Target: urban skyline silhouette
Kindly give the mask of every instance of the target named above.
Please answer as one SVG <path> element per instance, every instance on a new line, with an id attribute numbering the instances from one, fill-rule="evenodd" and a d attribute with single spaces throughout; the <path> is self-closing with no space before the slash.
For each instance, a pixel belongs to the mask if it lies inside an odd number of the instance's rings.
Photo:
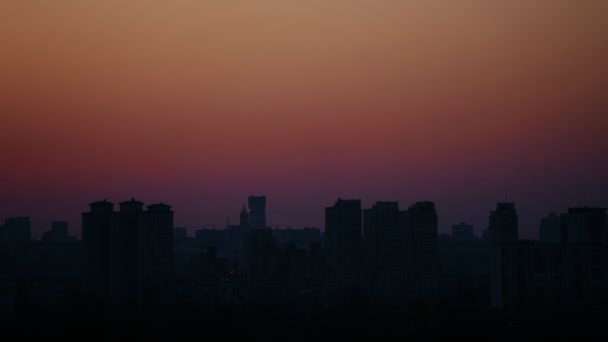
<path id="1" fill-rule="evenodd" d="M 608 107 L 606 65 L 608 58 L 608 1 L 585 0 L 486 1 L 293 0 L 91 0 L 35 1 L 1 0 L 0 9 L 0 338 L 11 340 L 159 340 L 226 339 L 232 340 L 459 339 L 501 340 L 598 339 L 608 334 Z"/>
<path id="2" fill-rule="evenodd" d="M 74 207 L 68 208 L 59 201 L 45 205 L 44 214 L 37 213 L 34 206 L 25 205 L 15 212 L 7 209 L 14 206 L 8 205 L 0 210 L 1 217 L 29 217 L 32 223 L 32 237 L 39 240 L 48 229 L 52 222 L 65 221 L 72 226 L 80 224 L 80 217 L 75 214 L 86 208 L 86 198 Z M 224 229 L 229 222 L 237 222 L 239 218 L 239 212 L 244 204 L 237 197 L 232 204 L 221 205 L 221 209 L 213 210 L 217 214 L 207 218 L 192 218 L 199 216 L 197 207 L 209 207 L 209 204 L 195 199 L 179 206 L 176 216 L 177 226 L 186 228 L 189 235 L 194 234 L 197 229 Z M 323 229 L 323 206 L 329 203 L 331 199 L 327 202 L 315 204 L 314 210 L 302 208 L 298 201 L 273 201 L 269 202 L 268 226 L 274 228 L 294 228 L 315 227 Z M 459 213 L 445 204 L 432 200 L 442 212 L 438 222 L 439 232 L 449 234 L 453 224 L 463 221 L 473 225 L 475 234 L 481 236 L 483 230 L 487 229 L 487 214 L 492 208 L 492 204 L 498 202 L 514 202 L 521 203 L 515 198 L 509 201 L 509 196 L 498 196 L 493 199 L 489 199 L 485 204 L 477 205 L 475 210 L 469 207 L 464 215 Z M 538 226 L 542 218 L 549 213 L 566 211 L 571 207 L 608 207 L 608 202 L 603 199 L 593 201 L 588 199 L 584 200 L 576 199 L 572 201 L 560 200 L 560 206 L 541 205 L 543 209 L 536 208 L 532 212 L 529 205 L 522 208 L 519 204 L 520 220 L 520 234 L 527 239 L 539 239 L 539 233 Z M 396 196 L 375 199 L 358 196 L 336 196 L 333 198 L 360 198 L 364 206 L 372 207 L 378 201 L 391 201 L 401 203 L 413 203 L 421 199 L 395 200 Z M 189 209 L 190 213 L 188 219 L 184 219 L 181 207 Z M 80 237 L 80 229 L 72 231 L 73 236 Z M 156 195 L 157 202 L 163 202 L 162 196 Z M 129 198 L 133 196 L 119 196 L 107 198 Z M 296 217 L 306 216 L 302 223 Z M 421 196 L 422 199 L 429 200 L 430 196 Z M 289 211 L 289 217 L 285 217 L 284 211 Z M 310 219 L 311 216 L 320 217 L 320 219 Z M 450 215 L 445 215 L 443 211 L 449 211 Z M 144 201 L 150 204 L 156 201 Z M 220 205 L 211 203 L 216 208 Z M 143 196 L 135 196 L 141 200 Z M 30 207 L 34 209 L 22 209 Z M 304 215 L 302 213 L 313 213 Z"/>
<path id="3" fill-rule="evenodd" d="M 365 333 L 380 336 L 441 336 L 443 327 L 462 325 L 457 331 L 460 336 L 486 336 L 491 330 L 474 326 L 487 319 L 499 327 L 515 320 L 526 327 L 522 333 L 549 336 L 576 333 L 569 330 L 546 330 L 546 325 L 580 310 L 604 317 L 608 302 L 608 218 L 605 207 L 573 207 L 560 214 L 550 213 L 539 222 L 539 240 L 519 239 L 517 206 L 512 202 L 498 202 L 488 216 L 488 226 L 481 236 L 475 235 L 473 226 L 464 222 L 454 223 L 451 235 L 437 233 L 438 213 L 433 202 L 418 201 L 401 210 L 398 202 L 378 202 L 364 210 L 359 199 L 337 199 L 333 205 L 325 208 L 324 228 L 278 229 L 267 226 L 267 196 L 250 196 L 240 212 L 238 221 L 221 229 L 200 229 L 191 237 L 185 228 L 174 226 L 174 208 L 162 202 L 146 205 L 134 198 L 115 204 L 106 199 L 88 204 L 90 210 L 82 213 L 82 240 L 70 236 L 67 221 L 55 221 L 40 240 L 32 240 L 29 217 L 6 218 L 0 229 L 0 285 L 4 289 L 0 301 L 0 315 L 23 325 L 38 312 L 70 316 L 79 313 L 98 317 L 81 324 L 104 324 L 113 330 L 104 332 L 107 338 L 127 337 L 121 331 L 146 336 L 147 332 L 133 326 L 116 324 L 106 320 L 125 318 L 142 324 L 155 317 L 167 324 L 177 317 L 186 321 L 198 317 L 214 317 L 230 311 L 233 318 L 272 311 L 275 323 L 281 317 L 314 317 L 332 309 L 341 317 L 335 324 L 352 324 L 356 316 L 367 317 Z M 264 337 L 269 333 L 267 323 L 241 329 Z M 160 325 L 158 334 L 193 333 L 185 327 L 172 332 L 170 326 Z M 293 334 L 293 322 L 281 321 L 279 329 L 286 336 Z M 213 334 L 219 334 L 231 324 L 226 321 L 214 326 Z M 70 329 L 55 321 L 56 334 L 69 334 Z M 391 324 L 391 332 L 371 333 L 385 324 Z M 337 326 L 325 326 L 326 333 L 338 333 Z M 387 321 L 370 319 L 375 314 L 387 315 Z M 538 313 L 544 318 L 524 318 Z"/>

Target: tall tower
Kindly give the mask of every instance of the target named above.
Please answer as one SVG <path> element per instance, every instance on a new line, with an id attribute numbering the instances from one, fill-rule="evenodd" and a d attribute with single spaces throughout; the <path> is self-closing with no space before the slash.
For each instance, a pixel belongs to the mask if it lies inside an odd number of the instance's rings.
<path id="1" fill-rule="evenodd" d="M 241 212 L 240 215 L 240 221 L 239 223 L 240 227 L 244 228 L 248 228 L 249 224 L 249 214 L 244 204 Z"/>
<path id="2" fill-rule="evenodd" d="M 490 212 L 489 221 L 489 234 L 490 242 L 493 244 L 516 243 L 518 240 L 518 218 L 514 203 L 498 203 L 495 211 Z"/>
<path id="3" fill-rule="evenodd" d="M 360 290 L 362 283 L 362 265 L 363 259 L 362 232 L 362 212 L 360 200 L 348 200 L 338 199 L 334 206 L 325 208 L 325 224 L 326 268 L 327 284 L 329 292 L 335 295 L 344 294 L 345 291 L 354 290 Z"/>
<path id="4" fill-rule="evenodd" d="M 426 296 L 433 295 L 438 285 L 438 266 L 437 245 L 438 217 L 434 202 L 417 202 L 409 207 L 407 211 L 401 212 L 400 223 L 404 228 L 406 251 L 406 258 L 408 265 L 408 283 L 414 295 L 419 296 Z"/>
<path id="5" fill-rule="evenodd" d="M 144 242 L 143 238 L 144 228 L 144 218 L 143 203 L 134 199 L 119 203 L 120 210 L 116 215 L 116 223 L 111 231 L 111 301 L 114 306 L 122 308 L 135 308 L 143 301 L 143 267 L 144 259 L 143 250 Z"/>
<path id="6" fill-rule="evenodd" d="M 105 200 L 89 204 L 90 211 L 82 214 L 82 226 L 83 262 L 83 293 L 86 298 L 94 301 L 105 302 L 109 299 L 110 279 L 110 233 L 115 220 L 113 209 L 114 204 Z"/>
<path id="7" fill-rule="evenodd" d="M 589 207 L 577 207 L 573 208 L 569 208 L 566 217 L 565 224 L 564 243 L 571 243 L 607 244 L 607 237 L 606 232 L 608 228 L 608 221 L 605 208 Z"/>
<path id="8" fill-rule="evenodd" d="M 380 295 L 393 296 L 399 290 L 403 288 L 404 261 L 403 259 L 405 246 L 404 231 L 399 224 L 399 208 L 397 202 L 376 202 L 371 209 L 363 210 L 363 231 L 364 253 L 365 283 L 369 290 Z"/>
<path id="9" fill-rule="evenodd" d="M 249 211 L 249 225 L 251 229 L 262 229 L 266 228 L 266 196 L 250 196 L 248 199 Z"/>
<path id="10" fill-rule="evenodd" d="M 488 232 L 490 245 L 490 266 L 491 304 L 496 307 L 500 307 L 504 305 L 506 288 L 508 288 L 507 280 L 509 279 L 505 271 L 505 265 L 509 265 L 509 260 L 506 253 L 518 243 L 518 218 L 514 203 L 498 203 L 495 211 L 490 211 Z"/>
<path id="11" fill-rule="evenodd" d="M 174 216 L 171 206 L 163 203 L 148 205 L 144 218 L 143 250 L 144 264 L 143 275 L 144 279 L 143 298 L 145 304 L 150 308 L 160 308 L 165 307 L 169 304 L 170 296 L 170 283 L 172 274 L 173 256 L 173 236 Z"/>

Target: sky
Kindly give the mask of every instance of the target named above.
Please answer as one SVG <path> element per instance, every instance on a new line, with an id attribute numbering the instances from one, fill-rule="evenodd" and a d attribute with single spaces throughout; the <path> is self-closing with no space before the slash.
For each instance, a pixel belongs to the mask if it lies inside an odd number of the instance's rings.
<path id="1" fill-rule="evenodd" d="M 0 9 L 0 217 L 31 216 L 35 237 L 49 229 L 51 220 L 70 220 L 70 233 L 80 236 L 81 216 L 91 202 L 104 199 L 117 203 L 134 197 L 148 204 L 161 201 L 173 205 L 176 225 L 194 229 L 224 227 L 228 218 L 235 223 L 248 195 L 266 195 L 268 223 L 274 227 L 323 227 L 324 207 L 331 206 L 337 198 L 361 198 L 365 209 L 377 201 L 399 201 L 402 209 L 421 199 L 436 202 L 440 233 L 448 232 L 452 224 L 462 221 L 473 223 L 478 234 L 487 227 L 488 215 L 498 201 L 515 201 L 520 217 L 520 237 L 536 238 L 540 219 L 550 211 L 562 212 L 575 205 L 608 206 L 608 2 L 604 0 L 306 0 L 1 0 Z"/>

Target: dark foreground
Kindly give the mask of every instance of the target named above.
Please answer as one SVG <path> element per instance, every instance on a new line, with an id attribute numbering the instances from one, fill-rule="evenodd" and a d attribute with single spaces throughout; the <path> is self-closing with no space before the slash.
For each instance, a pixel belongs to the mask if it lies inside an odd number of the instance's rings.
<path id="1" fill-rule="evenodd" d="M 29 340 L 33 338 L 72 340 L 203 340 L 208 339 L 233 340 L 241 338 L 275 340 L 300 340 L 360 338 L 399 338 L 444 340 L 454 338 L 505 340 L 536 340 L 572 338 L 591 340 L 608 337 L 608 315 L 606 310 L 584 308 L 556 313 L 488 311 L 464 315 L 456 310 L 446 310 L 433 312 L 423 309 L 414 309 L 409 312 L 392 312 L 354 305 L 331 308 L 320 308 L 307 312 L 292 312 L 285 308 L 253 307 L 245 309 L 221 308 L 202 310 L 175 310 L 158 313 L 143 313 L 127 315 L 110 315 L 87 309 L 73 307 L 59 310 L 37 310 L 31 308 L 12 317 L 1 317 L 2 335 L 13 340 Z"/>

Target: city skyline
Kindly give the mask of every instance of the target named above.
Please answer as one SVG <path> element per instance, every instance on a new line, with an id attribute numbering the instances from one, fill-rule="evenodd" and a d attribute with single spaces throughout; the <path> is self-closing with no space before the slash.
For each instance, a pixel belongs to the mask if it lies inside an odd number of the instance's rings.
<path id="1" fill-rule="evenodd" d="M 197 339 L 266 340 L 382 340 L 388 337 L 410 340 L 592 340 L 608 334 L 608 121 L 608 0 L 0 0 L 0 306 L 1 336 L 23 340 L 188 340 Z"/>
<path id="2" fill-rule="evenodd" d="M 133 198 L 115 203 L 105 200 L 89 203 L 88 211 L 82 212 L 82 240 L 70 236 L 67 222 L 55 222 L 42 240 L 32 240 L 30 218 L 6 218 L 0 230 L 0 315 L 18 324 L 8 324 L 8 334 L 30 335 L 26 326 L 38 315 L 51 315 L 42 321 L 56 334 L 76 334 L 81 324 L 100 324 L 99 335 L 121 336 L 139 330 L 139 336 L 169 334 L 174 338 L 191 335 L 203 325 L 206 336 L 231 328 L 238 333 L 274 335 L 277 329 L 287 336 L 299 333 L 323 334 L 338 330 L 340 335 L 369 333 L 374 336 L 407 335 L 454 335 L 495 336 L 501 331 L 538 336 L 573 334 L 581 337 L 581 329 L 595 335 L 605 333 L 602 324 L 608 298 L 608 220 L 605 207 L 576 207 L 544 217 L 539 227 L 541 238 L 535 241 L 520 238 L 517 204 L 499 201 L 488 216 L 489 228 L 480 238 L 473 235 L 473 227 L 462 222 L 453 226 L 452 235 L 438 233 L 438 214 L 434 202 L 422 201 L 400 207 L 397 202 L 378 202 L 366 210 L 359 199 L 339 199 L 325 209 L 324 235 L 319 228 L 275 230 L 266 226 L 266 196 L 255 195 L 248 198 L 249 209 L 241 208 L 238 224 L 228 224 L 224 230 L 203 229 L 188 237 L 184 228 L 175 227 L 173 207 L 165 202 L 148 204 Z M 233 318 L 221 320 L 219 325 L 200 318 L 226 314 Z M 259 319 L 267 310 L 271 312 L 271 328 Z M 339 321 L 325 325 L 321 324 L 325 312 Z M 568 328 L 557 328 L 554 323 L 562 317 L 567 318 Z M 134 319 L 157 324 L 134 325 Z M 244 323 L 249 313 L 256 315 L 250 323 Z M 523 330 L 512 331 L 517 324 L 524 324 Z M 191 319 L 200 323 L 198 327 L 188 323 Z M 377 329 L 388 324 L 389 329 Z"/>
<path id="3" fill-rule="evenodd" d="M 243 222 L 243 213 L 247 214 L 246 222 L 251 225 L 251 207 L 253 199 L 253 206 L 260 211 L 260 204 L 256 204 L 256 199 L 262 199 L 261 214 L 263 218 L 261 222 L 266 222 L 272 215 L 272 206 L 269 212 L 266 208 L 267 195 L 250 195 L 248 200 L 242 202 L 250 205 L 244 204 L 241 209 L 232 211 L 229 216 L 225 217 L 223 223 L 217 226 L 203 223 L 191 226 L 182 225 L 177 223 L 173 226 L 186 229 L 188 236 L 195 236 L 196 230 L 205 229 L 224 230 L 238 225 L 239 221 Z M 41 225 L 40 220 L 36 220 L 35 215 L 5 215 L 0 218 L 27 218 L 31 225 L 31 233 L 32 239 L 39 240 L 52 230 L 55 225 L 64 225 L 69 228 L 69 233 L 77 238 L 81 238 L 82 219 L 73 222 L 59 217 Z M 453 235 L 454 226 L 464 225 L 472 227 L 472 233 L 478 238 L 482 238 L 483 234 L 488 231 L 491 225 L 488 221 L 488 213 L 491 219 L 495 209 L 491 207 L 486 213 L 485 221 L 481 225 L 477 225 L 472 221 L 462 219 L 451 222 L 441 222 L 441 210 L 438 210 L 438 234 Z M 571 208 L 602 208 L 603 206 L 588 204 L 578 205 L 574 204 L 562 209 L 551 210 L 538 217 L 536 224 L 529 227 L 530 231 L 522 233 L 520 220 L 520 227 L 517 229 L 520 233 L 519 239 L 530 240 L 542 239 L 542 228 L 547 217 L 556 213 L 566 212 Z M 435 201 L 423 200 L 417 200 L 406 203 L 399 201 L 374 201 L 367 205 L 367 200 L 359 198 L 335 197 L 334 200 L 344 201 L 355 200 L 361 203 L 361 207 L 364 211 L 373 209 L 378 205 L 384 203 L 393 203 L 401 210 L 405 210 L 409 206 L 415 203 L 431 203 L 436 207 Z M 273 229 L 292 229 L 315 228 L 324 231 L 324 222 L 318 225 L 292 224 L 281 225 L 275 224 L 271 220 L 266 224 L 255 223 L 251 226 L 259 228 L 266 227 Z M 167 201 L 145 201 L 138 197 L 131 197 L 127 199 L 115 201 L 104 198 L 103 200 L 91 201 L 85 207 L 98 203 L 107 203 L 118 209 L 125 201 L 141 201 L 141 203 L 152 203 L 156 205 L 165 205 L 175 208 Z M 501 200 L 494 201 L 493 205 L 497 203 L 503 206 L 515 205 L 517 213 L 521 216 L 519 205 L 514 201 L 507 198 Z M 179 217 L 179 210 L 175 210 L 175 217 Z M 87 210 L 83 210 L 77 215 L 79 216 Z"/>

